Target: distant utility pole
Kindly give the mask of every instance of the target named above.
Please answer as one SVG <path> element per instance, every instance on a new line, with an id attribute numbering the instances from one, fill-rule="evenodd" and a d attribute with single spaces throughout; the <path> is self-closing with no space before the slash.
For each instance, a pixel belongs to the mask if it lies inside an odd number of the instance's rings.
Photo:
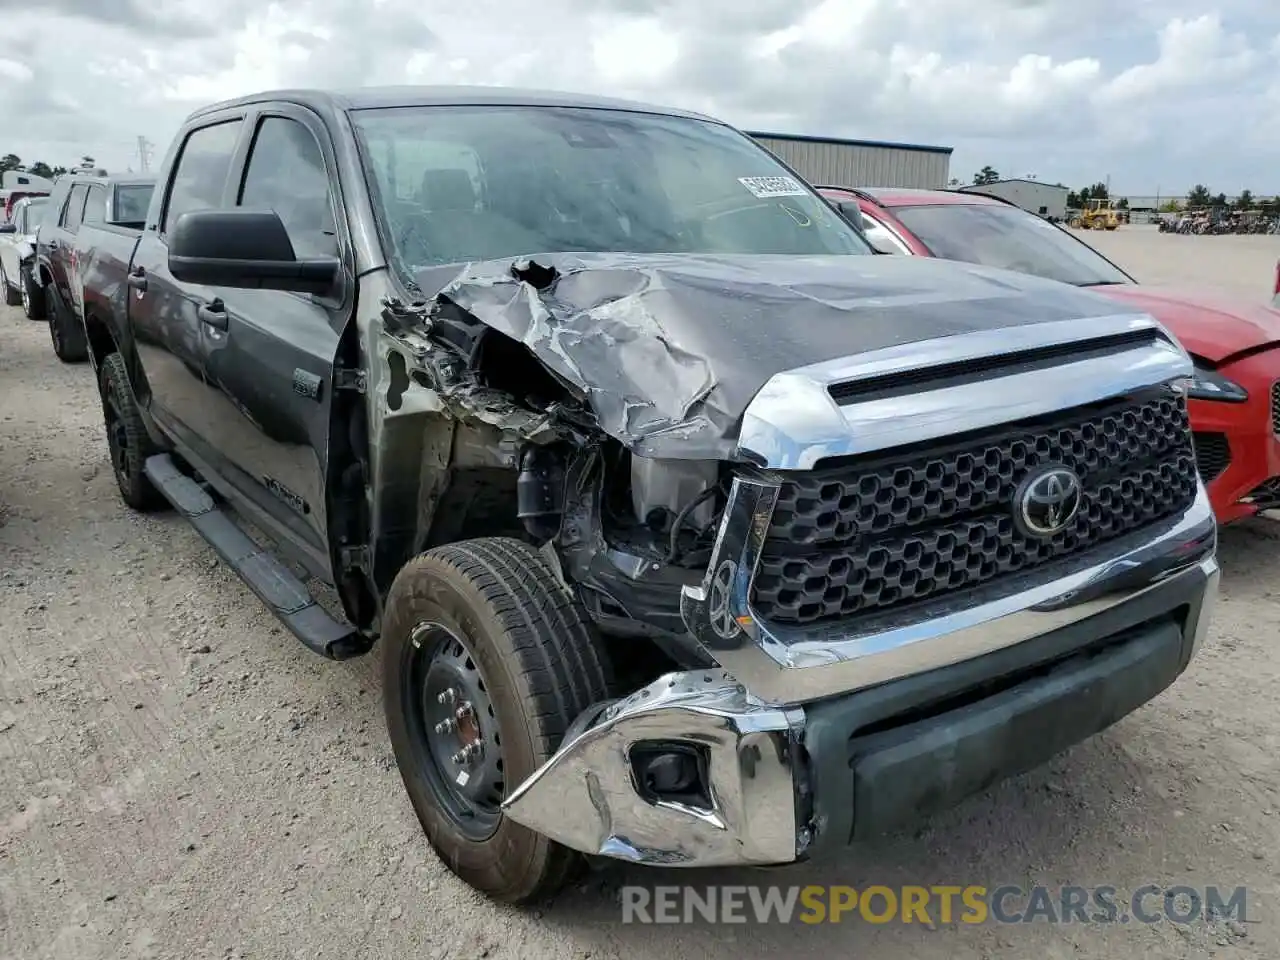
<path id="1" fill-rule="evenodd" d="M 148 172 L 150 165 L 151 151 L 153 144 L 144 136 L 140 134 L 137 138 L 137 147 L 141 172 Z"/>

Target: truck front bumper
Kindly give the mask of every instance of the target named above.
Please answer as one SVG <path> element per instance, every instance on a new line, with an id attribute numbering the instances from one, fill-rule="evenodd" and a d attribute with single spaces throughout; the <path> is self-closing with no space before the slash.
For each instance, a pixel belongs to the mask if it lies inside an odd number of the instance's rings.
<path id="1" fill-rule="evenodd" d="M 787 646 L 741 611 L 741 643 L 719 643 L 713 653 L 727 672 L 670 674 L 607 708 L 512 793 L 503 806 L 510 818 L 579 851 L 642 863 L 687 866 L 784 864 L 838 848 L 944 808 L 1005 778 L 1039 765 L 1067 747 L 1100 731 L 1159 694 L 1184 670 L 1203 642 L 1217 585 L 1216 525 L 1203 488 L 1192 509 L 1162 532 L 1099 565 L 1066 573 L 1047 585 L 876 635 L 826 636 L 826 651 L 813 639 Z M 685 621 L 700 640 L 714 611 L 709 585 L 686 594 Z M 735 525 L 750 524 L 750 509 L 728 517 L 720 546 L 731 543 Z"/>

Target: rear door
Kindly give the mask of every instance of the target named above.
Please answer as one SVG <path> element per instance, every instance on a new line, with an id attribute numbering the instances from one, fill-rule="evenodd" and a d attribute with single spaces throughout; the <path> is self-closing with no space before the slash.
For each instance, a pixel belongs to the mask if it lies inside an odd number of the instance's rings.
<path id="1" fill-rule="evenodd" d="M 180 215 L 190 211 L 219 207 L 228 202 L 230 175 L 243 127 L 243 111 L 213 115 L 187 130 L 176 154 L 168 183 L 156 188 L 167 190 L 156 222 L 143 230 L 130 270 L 129 320 L 146 384 L 148 410 L 180 442 L 217 469 L 217 455 L 210 439 L 216 436 L 217 411 L 211 404 L 212 397 L 204 378 L 200 310 L 217 296 L 211 289 L 176 282 L 168 268 L 168 235 Z"/>
<path id="2" fill-rule="evenodd" d="M 63 205 L 56 222 L 50 226 L 48 244 L 50 269 L 54 286 L 61 302 L 68 305 L 73 304 L 71 292 L 71 260 L 76 236 L 82 221 L 89 185 L 82 182 L 73 185 Z"/>
<path id="3" fill-rule="evenodd" d="M 106 220 L 108 190 L 104 184 L 90 184 L 88 189 L 80 226 L 93 225 L 101 226 Z M 73 240 L 71 247 L 67 254 L 70 292 L 69 302 L 73 303 L 77 316 L 83 316 L 83 292 L 81 251 Z"/>
<path id="4" fill-rule="evenodd" d="M 234 464 L 236 474 L 274 518 L 319 553 L 326 553 L 325 473 L 333 368 L 340 333 L 352 299 L 353 283 L 344 280 L 326 297 L 269 290 L 219 288 L 201 327 L 206 375 L 226 414 L 217 419 L 217 444 Z M 263 108 L 253 120 L 253 135 L 235 202 L 246 209 L 273 210 L 281 217 L 298 258 L 339 257 L 347 264 L 346 278 L 355 275 L 344 219 L 338 215 L 335 156 L 327 130 L 316 116 L 301 107 L 283 104 Z"/>

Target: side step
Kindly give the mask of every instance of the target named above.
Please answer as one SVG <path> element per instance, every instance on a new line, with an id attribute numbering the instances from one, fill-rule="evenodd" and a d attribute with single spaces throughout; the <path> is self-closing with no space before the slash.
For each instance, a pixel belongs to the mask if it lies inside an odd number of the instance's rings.
<path id="1" fill-rule="evenodd" d="M 215 550 L 220 557 L 246 584 L 296 638 L 312 651 L 330 659 L 341 660 L 364 654 L 369 648 L 369 642 L 349 625 L 336 621 L 311 595 L 305 584 L 272 553 L 264 550 L 248 537 L 201 485 L 181 472 L 167 453 L 148 457 L 143 469 L 149 480 Z"/>

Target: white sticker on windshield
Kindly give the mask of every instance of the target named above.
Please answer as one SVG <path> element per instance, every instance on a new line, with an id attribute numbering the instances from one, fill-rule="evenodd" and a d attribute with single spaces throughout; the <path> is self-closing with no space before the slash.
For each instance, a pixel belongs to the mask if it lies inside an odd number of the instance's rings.
<path id="1" fill-rule="evenodd" d="M 768 198 L 798 196 L 807 196 L 806 192 L 795 179 L 785 176 L 774 176 L 770 177 L 747 177 L 737 178 L 756 198 Z"/>

